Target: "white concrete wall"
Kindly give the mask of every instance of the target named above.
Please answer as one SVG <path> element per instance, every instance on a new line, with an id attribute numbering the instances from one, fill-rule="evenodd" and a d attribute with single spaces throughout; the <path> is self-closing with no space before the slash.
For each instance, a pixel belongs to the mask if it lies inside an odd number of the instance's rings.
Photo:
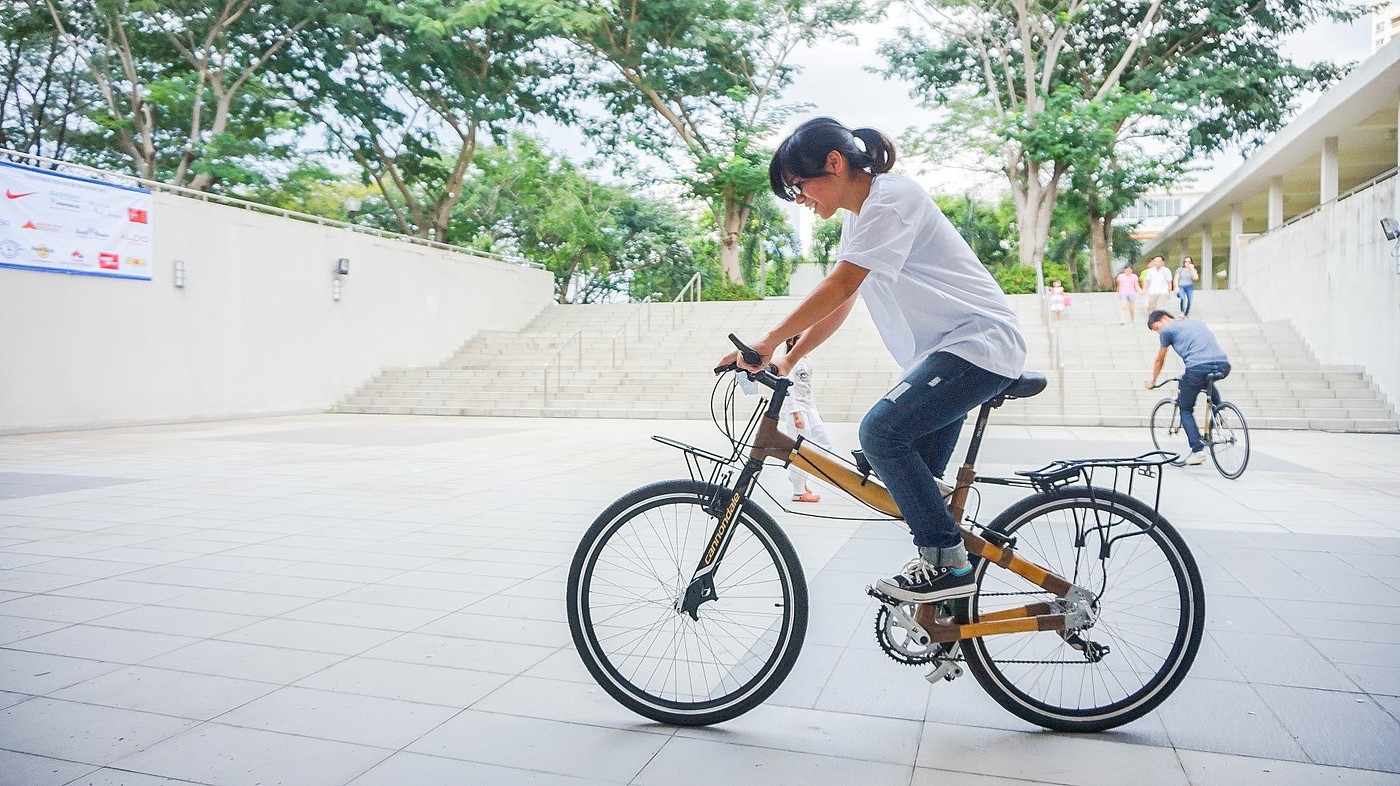
<path id="1" fill-rule="evenodd" d="M 1393 408 L 1400 402 L 1400 278 L 1392 252 L 1394 243 L 1384 239 L 1379 222 L 1383 216 L 1397 217 L 1396 181 L 1392 178 L 1338 201 L 1297 222 L 1243 242 L 1232 285 L 1240 288 L 1262 320 L 1288 319 L 1323 364 L 1362 366 Z"/>
<path id="2" fill-rule="evenodd" d="M 167 194 L 156 194 L 153 213 L 155 252 L 152 281 L 124 280 L 0 268 L 0 432 L 191 420 L 323 410 L 335 404 L 384 368 L 438 365 L 480 329 L 520 329 L 552 302 L 552 279 L 547 272 Z M 339 303 L 332 300 L 333 265 L 340 256 L 351 260 Z M 183 259 L 188 283 L 183 289 L 172 286 L 173 263 Z"/>

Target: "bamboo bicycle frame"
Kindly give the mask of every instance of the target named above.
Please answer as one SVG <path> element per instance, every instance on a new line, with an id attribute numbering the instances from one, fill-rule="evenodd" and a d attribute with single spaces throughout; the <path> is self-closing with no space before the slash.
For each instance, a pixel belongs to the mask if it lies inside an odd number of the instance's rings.
<path id="1" fill-rule="evenodd" d="M 863 475 L 848 463 L 814 446 L 801 438 L 794 439 L 777 430 L 777 418 L 766 415 L 761 420 L 750 455 L 751 462 L 774 458 L 826 480 L 874 509 L 891 516 L 901 516 L 898 507 L 886 488 L 877 479 Z M 1050 603 L 1034 603 L 1019 607 L 998 610 L 981 616 L 979 621 L 962 625 L 937 624 L 934 604 L 917 604 L 915 619 L 930 635 L 934 642 L 948 642 L 989 635 L 1036 631 L 1065 631 L 1066 616 Z M 1016 555 L 1012 549 L 1000 547 L 959 526 L 968 552 L 1011 571 L 1060 598 L 1066 597 L 1074 587 L 1070 581 L 1039 565 Z M 962 521 L 967 498 L 975 476 L 975 461 L 993 404 L 982 404 L 965 463 L 959 468 L 956 488 L 948 502 L 954 521 Z"/>

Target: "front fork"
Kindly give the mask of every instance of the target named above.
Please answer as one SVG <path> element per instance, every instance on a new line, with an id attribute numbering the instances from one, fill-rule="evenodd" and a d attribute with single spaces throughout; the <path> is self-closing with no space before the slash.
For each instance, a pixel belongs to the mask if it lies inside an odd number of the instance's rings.
<path id="1" fill-rule="evenodd" d="M 790 384 L 790 380 L 782 379 L 760 422 L 749 457 L 732 488 L 726 488 L 730 496 L 718 493 L 708 502 L 707 511 L 716 517 L 717 522 L 691 580 L 676 606 L 677 611 L 697 620 L 700 605 L 717 599 L 717 591 L 714 584 L 714 575 L 732 538 L 743 506 L 757 482 L 766 458 L 771 458 L 790 463 L 793 452 L 801 442 L 801 438 L 793 439 L 777 430 L 782 404 Z"/>
<path id="2" fill-rule="evenodd" d="M 713 497 L 706 506 L 707 512 L 716 517 L 717 522 L 692 578 L 676 607 L 678 611 L 698 620 L 698 611 L 701 604 L 716 600 L 718 596 L 714 583 L 714 575 L 733 536 L 743 505 L 756 483 L 763 466 L 762 459 L 751 458 L 745 465 L 732 489 L 727 488 Z M 726 500 L 724 492 L 729 493 Z"/>

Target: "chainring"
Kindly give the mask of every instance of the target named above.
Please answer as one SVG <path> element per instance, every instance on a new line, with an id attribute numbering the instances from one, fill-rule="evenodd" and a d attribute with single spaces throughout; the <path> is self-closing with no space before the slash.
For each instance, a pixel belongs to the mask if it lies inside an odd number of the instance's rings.
<path id="1" fill-rule="evenodd" d="M 890 605 L 883 602 L 879 606 L 875 619 L 876 640 L 883 651 L 894 661 L 903 665 L 914 666 L 930 664 L 942 658 L 955 646 L 957 642 L 921 644 L 901 626 L 890 610 Z M 897 603 L 911 619 L 916 611 L 916 603 Z M 953 614 L 946 603 L 939 603 L 938 616 L 951 618 Z"/>

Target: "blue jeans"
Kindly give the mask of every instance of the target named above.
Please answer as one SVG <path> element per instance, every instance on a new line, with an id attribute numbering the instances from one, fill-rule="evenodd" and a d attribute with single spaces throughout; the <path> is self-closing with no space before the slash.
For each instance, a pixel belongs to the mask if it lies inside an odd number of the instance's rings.
<path id="1" fill-rule="evenodd" d="M 1193 297 L 1194 285 L 1189 285 L 1183 284 L 1178 286 L 1178 294 L 1181 304 L 1183 316 L 1189 316 L 1190 311 L 1193 303 Z"/>
<path id="2" fill-rule="evenodd" d="M 947 548 L 961 543 L 961 534 L 933 479 L 945 472 L 968 412 L 1000 393 L 1015 380 L 989 372 L 947 352 L 937 352 L 922 362 L 868 412 L 859 428 L 859 441 L 863 451 L 894 499 L 913 534 L 915 546 Z"/>
<path id="3" fill-rule="evenodd" d="M 1186 367 L 1178 385 L 1178 404 L 1181 415 L 1182 426 L 1192 451 L 1204 450 L 1205 446 L 1196 423 L 1193 412 L 1199 394 L 1205 389 L 1208 374 L 1217 374 L 1222 378 L 1228 376 L 1231 370 L 1230 363 L 1223 361 L 1217 361 Z M 1218 405 L 1221 400 L 1218 389 L 1213 389 L 1212 404 Z"/>

